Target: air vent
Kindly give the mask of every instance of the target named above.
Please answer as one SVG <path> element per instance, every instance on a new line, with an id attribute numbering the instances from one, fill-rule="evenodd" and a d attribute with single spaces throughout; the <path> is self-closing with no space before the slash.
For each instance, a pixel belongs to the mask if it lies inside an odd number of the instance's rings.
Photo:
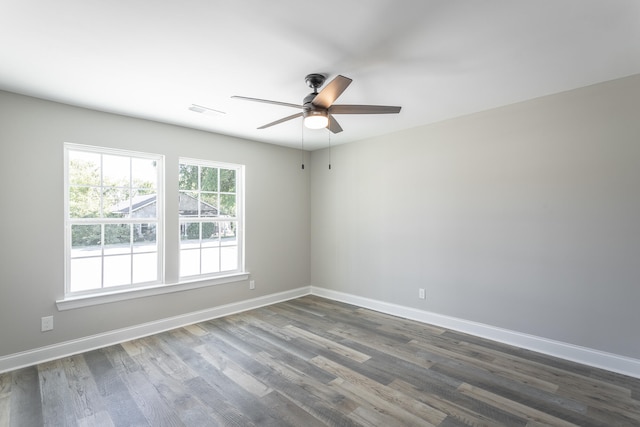
<path id="1" fill-rule="evenodd" d="M 188 109 L 191 111 L 198 113 L 209 115 L 216 115 L 225 114 L 227 113 L 207 107 L 195 104 L 192 104 Z"/>

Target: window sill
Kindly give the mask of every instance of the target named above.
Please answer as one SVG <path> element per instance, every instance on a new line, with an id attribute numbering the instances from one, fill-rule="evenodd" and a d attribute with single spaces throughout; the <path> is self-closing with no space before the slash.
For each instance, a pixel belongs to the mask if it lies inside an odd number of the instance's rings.
<path id="1" fill-rule="evenodd" d="M 56 301 L 58 311 L 65 311 L 85 307 L 127 300 L 177 292 L 230 283 L 241 281 L 248 280 L 250 272 L 244 272 L 224 276 L 180 282 L 175 284 L 154 285 L 148 287 L 122 290 L 96 295 L 85 295 L 73 297 L 69 297 Z"/>

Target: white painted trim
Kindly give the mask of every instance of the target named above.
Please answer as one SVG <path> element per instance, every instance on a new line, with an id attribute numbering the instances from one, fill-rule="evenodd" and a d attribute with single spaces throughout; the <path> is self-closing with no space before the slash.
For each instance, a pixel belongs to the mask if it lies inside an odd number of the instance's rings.
<path id="1" fill-rule="evenodd" d="M 536 336 L 462 319 L 372 299 L 319 287 L 311 286 L 311 294 L 408 319 L 430 324 L 462 332 L 503 343 L 531 350 L 548 355 L 637 378 L 640 378 L 640 360 L 628 357 Z"/>
<path id="2" fill-rule="evenodd" d="M 243 272 L 228 275 L 181 282 L 174 284 L 166 284 L 107 292 L 98 294 L 69 297 L 56 301 L 57 309 L 61 311 L 96 305 L 109 303 L 137 298 L 159 295 L 211 286 L 230 283 L 247 280 L 250 274 L 249 272 Z"/>
<path id="3" fill-rule="evenodd" d="M 268 295 L 160 320 L 48 346 L 0 357 L 0 373 L 5 372 L 135 339 L 192 324 L 265 306 L 311 294 L 381 312 L 470 334 L 568 360 L 634 377 L 640 379 L 640 360 L 509 330 L 453 317 L 354 295 L 319 287 L 310 286 Z"/>
<path id="4" fill-rule="evenodd" d="M 64 357 L 147 336 L 188 325 L 229 315 L 300 297 L 310 293 L 310 287 L 306 286 L 300 288 L 219 306 L 199 311 L 159 320 L 60 343 L 27 351 L 0 357 L 0 373 L 9 371 Z"/>

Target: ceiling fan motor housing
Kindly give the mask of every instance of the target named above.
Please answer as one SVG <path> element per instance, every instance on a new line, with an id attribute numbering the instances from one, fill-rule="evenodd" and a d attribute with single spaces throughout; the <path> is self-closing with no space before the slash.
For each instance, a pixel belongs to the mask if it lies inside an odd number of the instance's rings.
<path id="1" fill-rule="evenodd" d="M 303 101 L 302 105 L 304 110 L 313 110 L 317 108 L 312 103 L 317 94 L 318 93 L 309 93 L 303 100 Z"/>
<path id="2" fill-rule="evenodd" d="M 308 118 L 306 117 L 321 116 L 327 117 L 327 112 L 326 110 L 322 110 L 318 109 L 320 110 L 304 110 L 303 113 L 303 117 Z"/>

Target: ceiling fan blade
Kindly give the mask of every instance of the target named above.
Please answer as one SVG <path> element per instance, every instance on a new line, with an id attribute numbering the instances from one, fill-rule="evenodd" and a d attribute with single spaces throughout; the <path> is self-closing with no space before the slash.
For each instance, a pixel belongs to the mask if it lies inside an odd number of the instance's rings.
<path id="1" fill-rule="evenodd" d="M 394 106 L 364 105 L 334 105 L 329 108 L 329 113 L 334 114 L 390 114 L 399 113 L 402 107 Z"/>
<path id="2" fill-rule="evenodd" d="M 314 106 L 325 109 L 329 108 L 351 83 L 352 79 L 339 75 L 338 75 L 316 95 L 312 102 Z"/>
<path id="3" fill-rule="evenodd" d="M 267 124 L 257 128 L 258 129 L 263 129 L 285 122 L 294 119 L 303 115 L 302 111 L 301 113 L 297 113 L 293 115 L 289 116 L 283 118 Z"/>
<path id="4" fill-rule="evenodd" d="M 289 103 L 282 102 L 249 97 L 237 96 L 232 96 L 231 98 L 239 99 L 244 100 L 256 102 L 266 103 L 271 104 L 301 109 L 302 107 L 303 109 L 302 105 L 293 104 Z"/>
<path id="5" fill-rule="evenodd" d="M 329 114 L 328 117 L 329 121 L 328 126 L 327 126 L 330 131 L 335 134 L 343 131 L 342 127 L 340 125 L 337 121 L 333 116 Z"/>

